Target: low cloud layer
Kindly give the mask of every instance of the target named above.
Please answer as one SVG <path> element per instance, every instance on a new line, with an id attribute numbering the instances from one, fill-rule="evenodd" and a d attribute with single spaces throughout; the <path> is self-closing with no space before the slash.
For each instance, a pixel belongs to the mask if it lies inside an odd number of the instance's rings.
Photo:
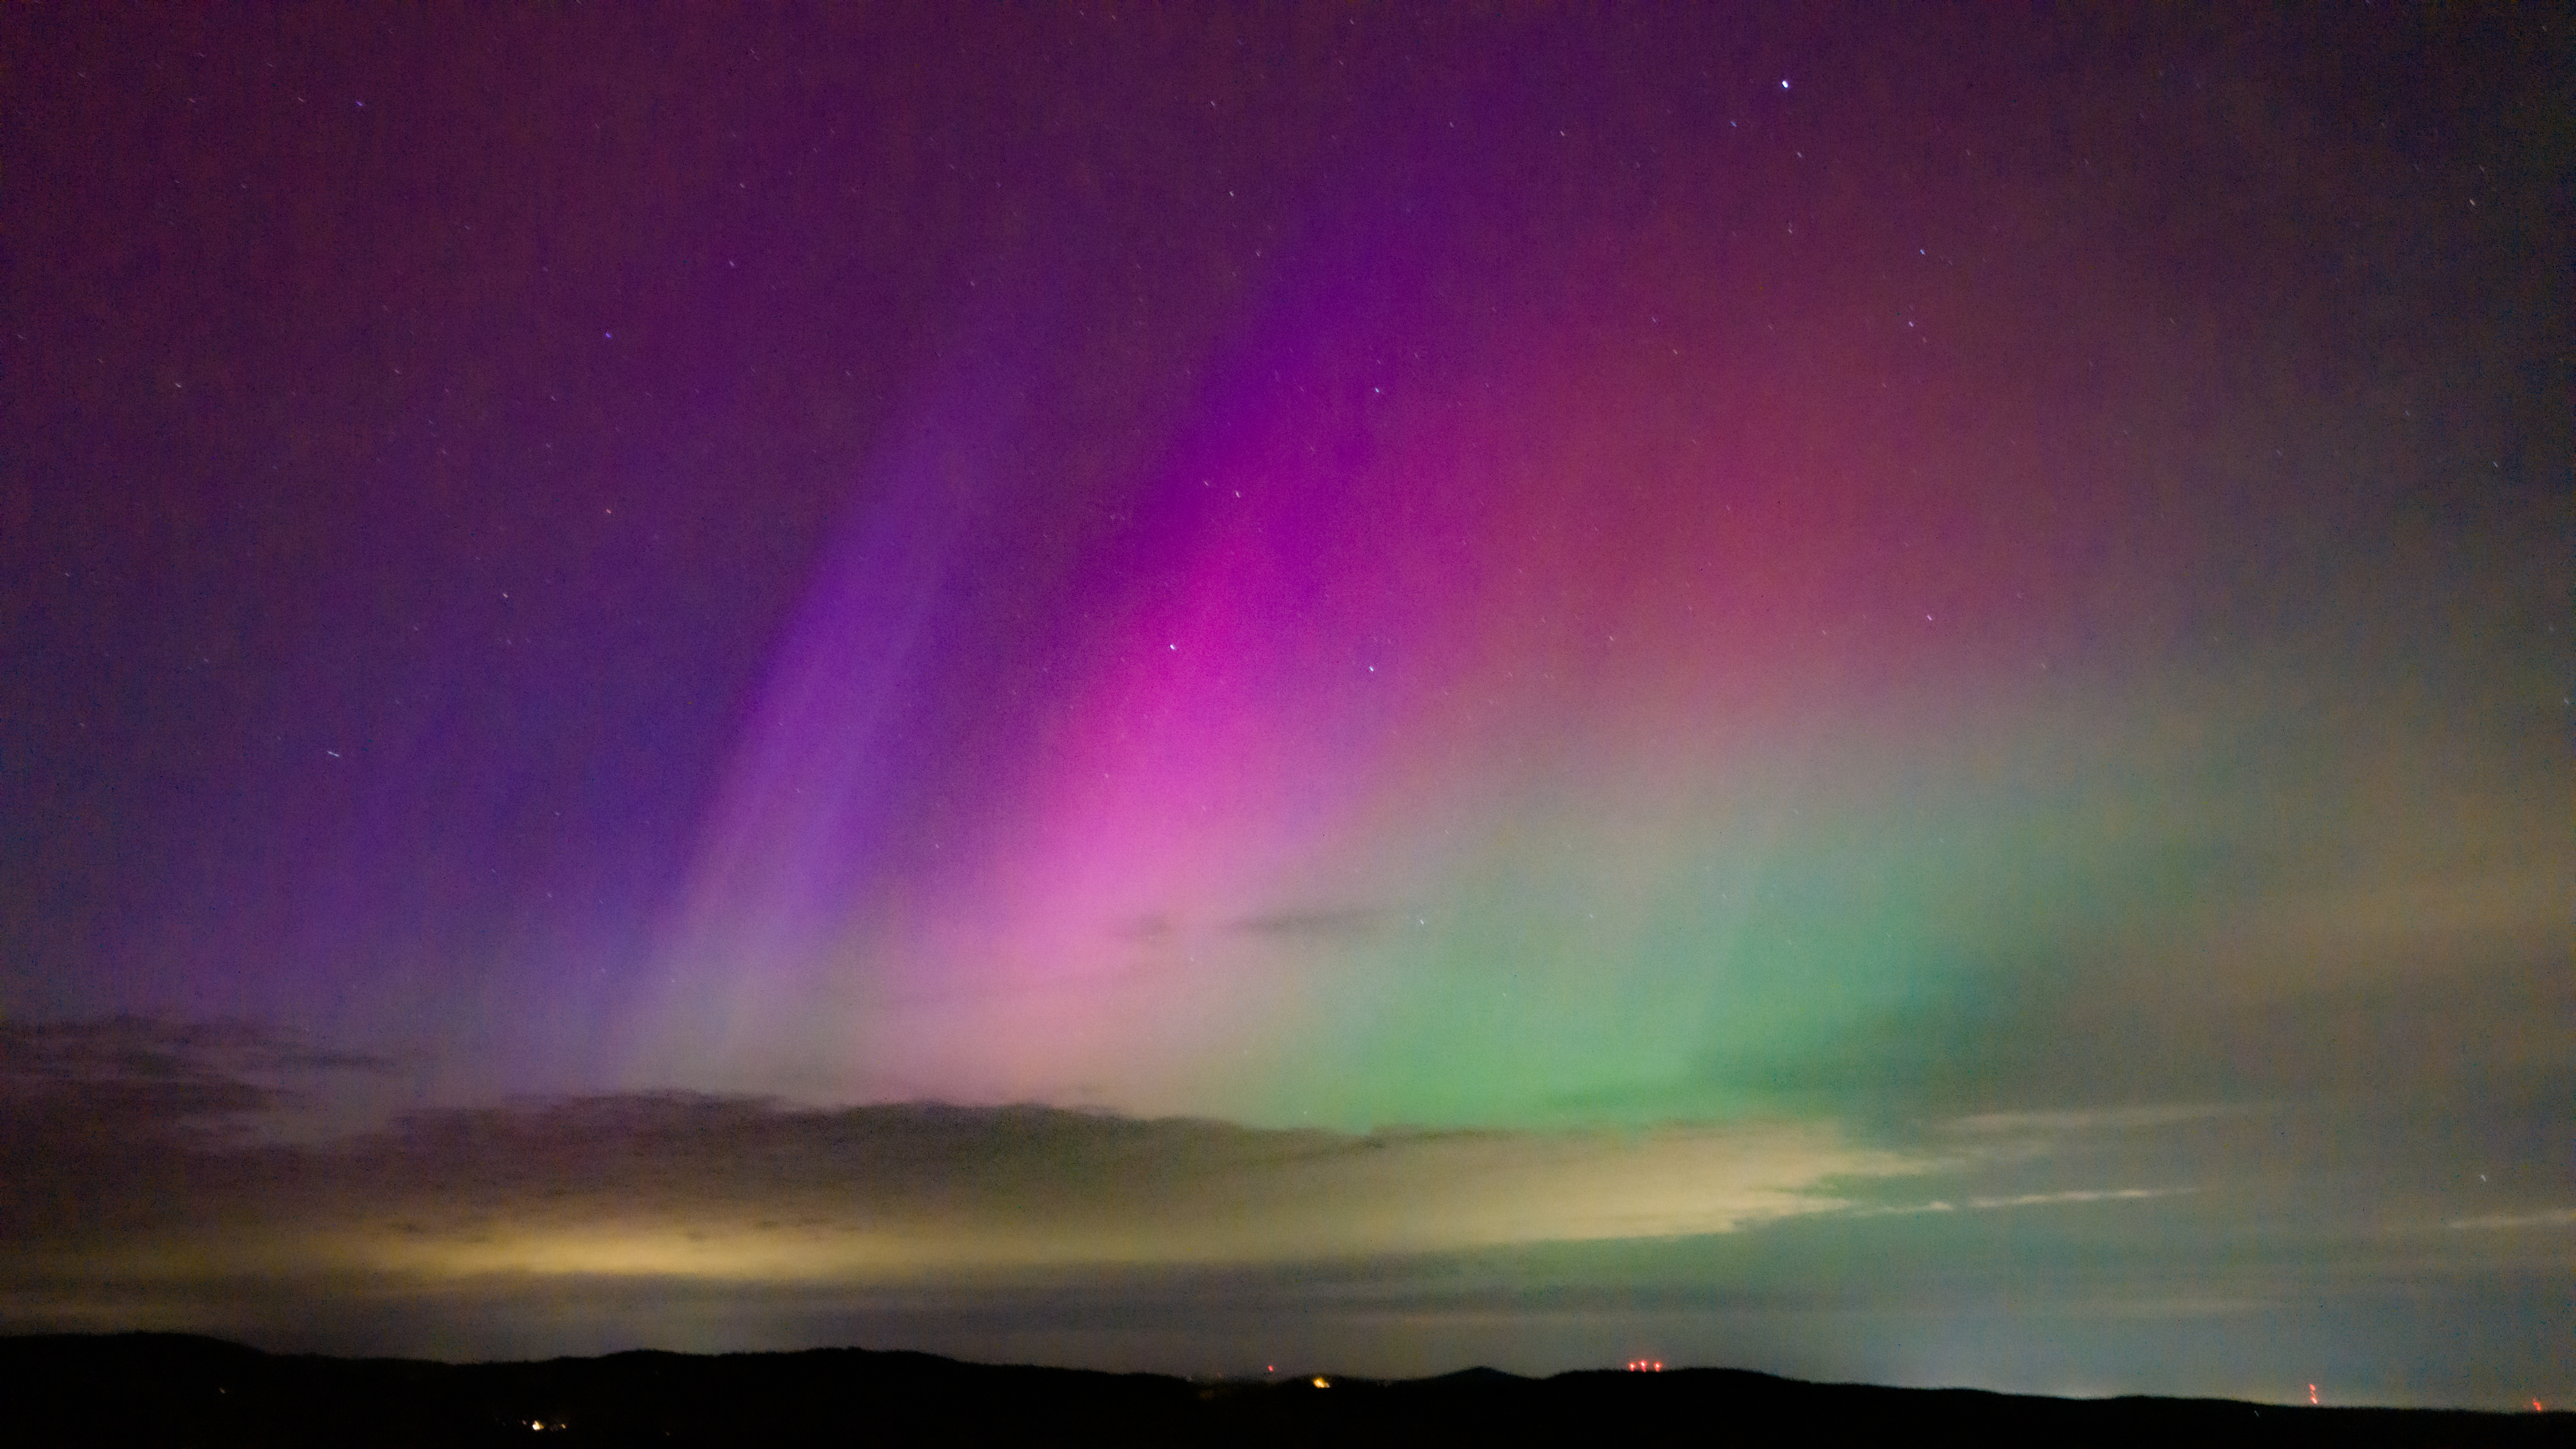
<path id="1" fill-rule="evenodd" d="M 2214 1392 L 2292 1396 L 2318 1351 L 2366 1330 L 2376 1354 L 2424 1365 L 2422 1383 L 2375 1386 L 2374 1396 L 2450 1402 L 2555 1393 L 2544 1330 L 2576 1245 L 2544 1102 L 2479 1104 L 2478 1115 L 2536 1123 L 2529 1155 L 2453 1162 L 2427 1103 L 2318 1101 L 2033 1107 L 1866 1130 L 1827 1119 L 1678 1124 L 1629 1130 L 1327 1132 L 1060 1110 L 919 1103 L 821 1107 L 711 1095 L 627 1094 L 419 1110 L 336 1136 L 297 1123 L 297 1104 L 386 1080 L 392 1063 L 322 1050 L 256 1026 L 121 1021 L 1 1028 L 0 1329 L 185 1328 L 281 1347 L 469 1357 L 862 1343 L 1103 1366 L 1245 1371 L 1282 1359 L 1367 1372 L 1436 1372 L 1480 1361 L 1531 1370 L 1650 1354 L 1820 1376 L 1937 1384 L 2015 1364 L 2006 1385 L 2077 1393 L 2107 1386 L 2104 1353 L 2160 1355 L 2165 1380 Z M 2390 1330 L 2389 1301 L 2419 1308 Z"/>
<path id="2" fill-rule="evenodd" d="M 1257 1130 L 1195 1119 L 1142 1120 L 1040 1107 L 966 1108 L 917 1103 L 818 1110 L 743 1098 L 651 1093 L 423 1112 L 337 1142 L 277 1141 L 252 1129 L 293 1098 L 227 1064 L 365 1071 L 374 1063 L 305 1053 L 241 1027 L 227 1035 L 127 1021 L 77 1029 L 19 1030 L 7 1037 L 8 1129 L 15 1163 L 6 1224 L 31 1261 L 142 1274 L 347 1271 L 439 1278 L 480 1274 L 649 1274 L 780 1282 L 913 1280 L 929 1274 L 1077 1265 L 1234 1264 L 1487 1248 L 1527 1243 L 1700 1235 L 1849 1206 L 1848 1184 L 1924 1171 L 1933 1159 L 1855 1144 L 1828 1124 L 1777 1122 L 1613 1132 L 1334 1132 Z"/>

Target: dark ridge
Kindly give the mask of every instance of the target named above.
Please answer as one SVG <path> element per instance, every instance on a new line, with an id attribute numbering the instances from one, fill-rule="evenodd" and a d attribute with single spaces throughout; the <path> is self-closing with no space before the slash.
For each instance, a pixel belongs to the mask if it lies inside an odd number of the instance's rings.
<path id="1" fill-rule="evenodd" d="M 1268 1380 L 1194 1381 L 1163 1375 L 973 1364 L 922 1353 L 839 1349 L 705 1356 L 639 1350 L 599 1358 L 476 1364 L 272 1354 L 221 1340 L 180 1334 L 0 1336 L 0 1440 L 14 1445 L 347 1446 L 1119 1443 L 1327 1444 L 1596 1441 L 1604 1436 L 1685 1430 L 1694 1438 L 2002 1437 L 2095 1444 L 2576 1445 L 2576 1416 L 2429 1410 L 2264 1407 L 2231 1401 L 2146 1398 L 2070 1400 L 1982 1392 L 1813 1384 L 1736 1370 L 1586 1371 L 1533 1380 L 1481 1367 L 1429 1379 L 1390 1381 L 1304 1375 Z"/>

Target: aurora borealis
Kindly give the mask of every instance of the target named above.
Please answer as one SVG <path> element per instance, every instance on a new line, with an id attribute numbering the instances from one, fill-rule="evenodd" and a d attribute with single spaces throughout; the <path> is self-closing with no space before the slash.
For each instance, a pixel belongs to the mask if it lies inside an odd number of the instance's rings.
<path id="1" fill-rule="evenodd" d="M 2571 808 L 2569 32 L 2554 13 L 2058 18 L 1820 8 L 1499 17 L 1314 6 L 1281 11 L 763 14 L 11 13 L 0 211 L 7 256 L 0 1047 L 9 1114 L 0 1326 L 194 1327 L 279 1346 L 446 1356 L 848 1343 L 1175 1370 L 1557 1368 L 1649 1356 L 1905 1383 L 2449 1402 L 2576 1396 L 2576 843 Z"/>

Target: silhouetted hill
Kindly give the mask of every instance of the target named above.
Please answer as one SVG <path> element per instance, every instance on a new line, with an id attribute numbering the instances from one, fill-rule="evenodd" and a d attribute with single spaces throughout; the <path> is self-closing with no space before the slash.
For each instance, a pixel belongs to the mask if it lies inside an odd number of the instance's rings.
<path id="1" fill-rule="evenodd" d="M 1591 1442 L 1607 1435 L 1906 1437 L 1965 1435 L 2104 1444 L 2576 1444 L 2576 1415 L 2260 1407 L 2231 1401 L 2154 1399 L 2068 1400 L 1977 1392 L 1811 1384 L 1742 1371 L 1575 1372 L 1539 1381 L 1480 1368 L 1430 1379 L 1386 1382 L 1354 1379 L 1196 1382 L 1167 1376 L 971 1364 L 926 1354 L 845 1349 L 707 1356 L 641 1351 L 588 1359 L 458 1365 L 412 1360 L 279 1355 L 187 1334 L 0 1337 L 1 1441 L 17 1445 L 338 1446 L 845 1444 L 1224 1442 L 1230 1444 L 1421 1442 Z"/>

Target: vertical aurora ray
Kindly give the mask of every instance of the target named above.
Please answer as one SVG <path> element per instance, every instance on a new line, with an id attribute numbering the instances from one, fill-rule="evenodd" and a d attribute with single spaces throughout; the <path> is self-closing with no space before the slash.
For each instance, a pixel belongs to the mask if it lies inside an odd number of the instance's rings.
<path id="1" fill-rule="evenodd" d="M 960 368 L 888 460 L 773 668 L 664 959 L 668 991 L 636 1031 L 643 1076 L 815 1094 L 1073 1102 L 1274 1122 L 1493 1122 L 1726 1113 L 1778 1102 L 1808 1063 L 2136 907 L 2140 869 L 2178 846 L 2134 815 L 2171 777 L 2095 786 L 2126 730 L 2051 681 L 2041 612 L 2064 629 L 2081 541 L 2107 521 L 1990 455 L 1995 419 L 1888 414 L 1873 399 L 1906 358 L 1799 362 L 1709 316 L 1651 316 L 1663 353 L 1603 341 L 1604 320 L 1507 287 L 1468 305 L 1428 289 L 1335 282 L 1285 296 L 1223 346 L 1203 393 L 1157 419 L 1163 443 L 1102 504 L 1051 484 L 987 366 Z M 1063 535 L 1088 538 L 1060 567 L 1027 568 L 1013 551 Z M 1655 290 L 1652 257 L 1595 308 Z M 1371 276 L 1438 272 L 1398 248 Z M 1124 522 L 1086 536 L 1071 498 Z"/>

